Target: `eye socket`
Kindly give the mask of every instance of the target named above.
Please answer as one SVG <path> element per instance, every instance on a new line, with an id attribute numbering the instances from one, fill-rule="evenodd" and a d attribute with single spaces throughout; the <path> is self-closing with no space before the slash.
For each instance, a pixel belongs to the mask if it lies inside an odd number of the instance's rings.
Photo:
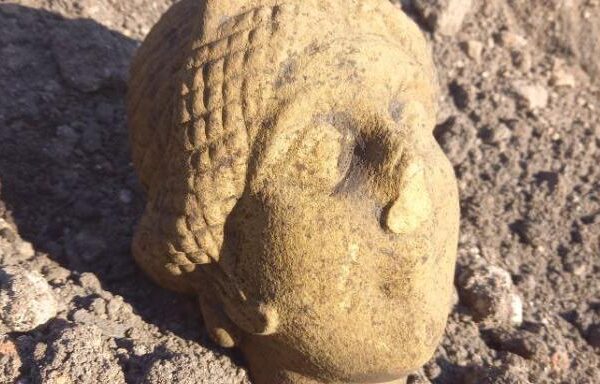
<path id="1" fill-rule="evenodd" d="M 333 194 L 352 192 L 360 188 L 370 192 L 377 193 L 370 185 L 391 179 L 386 176 L 394 172 L 396 163 L 400 153 L 397 127 L 377 115 L 366 115 L 362 119 L 346 112 L 340 112 L 316 115 L 306 127 L 298 129 L 294 136 L 280 141 L 286 145 L 272 151 L 280 154 L 272 174 L 288 185 L 304 188 L 308 191 L 318 191 Z"/>
<path id="2" fill-rule="evenodd" d="M 402 156 L 401 136 L 399 132 L 394 130 L 394 127 L 388 125 L 376 116 L 363 120 L 358 127 L 351 144 L 345 151 L 347 157 L 342 178 L 336 187 L 334 193 L 351 192 L 366 184 L 379 184 L 391 181 L 398 172 L 399 163 Z"/>
<path id="3" fill-rule="evenodd" d="M 376 168 L 385 163 L 386 160 L 389 156 L 389 149 L 385 144 L 384 140 L 379 137 L 366 136 L 360 136 L 356 139 L 353 151 L 353 161 L 356 166 L 368 166 Z"/>
<path id="4" fill-rule="evenodd" d="M 345 161 L 349 138 L 333 126 L 325 123 L 311 125 L 298 139 L 296 143 L 291 147 L 286 156 L 287 162 L 283 168 L 283 173 L 289 183 L 302 187 L 331 190 L 344 175 L 342 166 Z"/>

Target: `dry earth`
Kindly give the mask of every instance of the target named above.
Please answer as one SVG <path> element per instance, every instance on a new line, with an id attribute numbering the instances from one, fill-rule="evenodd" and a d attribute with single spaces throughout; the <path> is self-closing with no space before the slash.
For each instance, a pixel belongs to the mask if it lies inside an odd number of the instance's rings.
<path id="1" fill-rule="evenodd" d="M 600 52 L 600 2 L 593 0 L 548 1 L 502 0 L 409 0 L 399 3 L 429 32 L 439 70 L 442 106 L 435 135 L 454 164 L 461 189 L 462 226 L 456 282 L 457 298 L 443 342 L 434 357 L 410 383 L 600 383 Z M 132 229 L 144 202 L 130 163 L 123 104 L 129 58 L 145 34 L 172 1 L 60 0 L 26 0 L 0 3 L 0 383 L 250 383 L 241 357 L 215 347 L 204 334 L 195 300 L 169 293 L 153 285 L 134 264 L 128 250 Z"/>

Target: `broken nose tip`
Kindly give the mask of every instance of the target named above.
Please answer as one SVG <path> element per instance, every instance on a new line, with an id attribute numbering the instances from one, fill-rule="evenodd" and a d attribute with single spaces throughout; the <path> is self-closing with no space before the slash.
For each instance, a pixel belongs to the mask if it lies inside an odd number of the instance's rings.
<path id="1" fill-rule="evenodd" d="M 398 194 L 398 198 L 394 201 L 389 210 L 385 221 L 387 229 L 396 234 L 407 234 L 413 232 L 425 222 L 430 217 L 432 210 L 430 197 L 427 189 L 423 167 L 418 164 L 411 164 L 406 171 L 406 176 Z"/>

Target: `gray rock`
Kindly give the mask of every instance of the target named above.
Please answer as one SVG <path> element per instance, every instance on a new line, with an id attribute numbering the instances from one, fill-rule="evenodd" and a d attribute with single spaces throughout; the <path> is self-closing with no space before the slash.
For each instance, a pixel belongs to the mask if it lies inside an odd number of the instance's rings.
<path id="1" fill-rule="evenodd" d="M 226 364 L 224 359 L 217 360 L 210 354 L 202 356 L 198 356 L 194 354 L 178 354 L 180 353 L 154 361 L 149 366 L 142 382 L 144 384 L 160 384 L 167 383 L 190 384 L 227 384 L 236 383 L 245 384 L 249 383 L 245 371 L 238 369 L 232 372 L 231 364 Z"/>
<path id="2" fill-rule="evenodd" d="M 0 339 L 0 384 L 10 384 L 17 383 L 20 375 L 20 371 L 22 364 L 17 347 L 13 341 L 8 336 L 2 336 Z"/>
<path id="3" fill-rule="evenodd" d="M 522 301 L 519 295 L 515 292 L 510 274 L 502 268 L 481 261 L 474 265 L 470 264 L 461 268 L 458 279 L 458 286 L 461 302 L 468 307 L 471 311 L 475 321 L 489 321 L 514 325 L 520 325 L 523 319 L 522 308 Z"/>
<path id="4" fill-rule="evenodd" d="M 51 288 L 44 278 L 38 272 L 32 272 L 16 266 L 6 267 L 0 269 L 0 319 L 3 325 L 12 331 L 19 332 L 28 332 L 45 323 L 52 318 L 56 316 L 57 310 L 57 302 Z"/>
<path id="5" fill-rule="evenodd" d="M 109 31 L 90 27 L 87 20 L 76 23 L 66 23 L 52 32 L 52 53 L 57 63 L 63 79 L 72 87 L 83 92 L 93 92 L 106 87 L 124 87 L 126 79 L 129 58 L 134 46 L 132 41 L 129 45 Z"/>
<path id="6" fill-rule="evenodd" d="M 39 382 L 50 384 L 76 383 L 81 384 L 112 383 L 117 384 L 125 383 L 124 374 L 116 358 L 111 351 L 99 328 L 92 325 L 70 325 L 58 332 L 58 337 L 47 347 L 43 358 L 38 362 L 39 376 Z"/>

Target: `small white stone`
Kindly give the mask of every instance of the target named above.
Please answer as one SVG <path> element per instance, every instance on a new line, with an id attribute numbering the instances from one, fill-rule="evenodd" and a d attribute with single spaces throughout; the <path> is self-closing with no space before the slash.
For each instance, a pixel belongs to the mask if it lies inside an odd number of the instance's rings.
<path id="1" fill-rule="evenodd" d="M 518 294 L 514 293 L 511 295 L 510 306 L 510 317 L 509 319 L 511 324 L 515 326 L 520 326 L 523 321 L 523 303 L 521 298 Z"/>
<path id="2" fill-rule="evenodd" d="M 484 45 L 482 42 L 475 40 L 470 40 L 463 43 L 463 50 L 464 50 L 468 57 L 477 62 L 480 62 L 484 47 Z"/>
<path id="3" fill-rule="evenodd" d="M 531 84 L 523 82 L 518 82 L 514 84 L 514 90 L 518 97 L 522 99 L 527 105 L 532 110 L 545 108 L 548 104 L 549 94 L 548 90 L 544 87 L 540 85 L 535 84 Z"/>
<path id="4" fill-rule="evenodd" d="M 521 48 L 527 45 L 527 40 L 522 36 L 516 33 L 509 31 L 503 31 L 500 35 L 500 40 L 503 46 L 510 48 Z"/>
<path id="5" fill-rule="evenodd" d="M 574 88 L 576 85 L 576 80 L 574 75 L 570 72 L 564 68 L 557 68 L 553 70 L 551 81 L 552 85 L 559 87 L 565 87 Z"/>

